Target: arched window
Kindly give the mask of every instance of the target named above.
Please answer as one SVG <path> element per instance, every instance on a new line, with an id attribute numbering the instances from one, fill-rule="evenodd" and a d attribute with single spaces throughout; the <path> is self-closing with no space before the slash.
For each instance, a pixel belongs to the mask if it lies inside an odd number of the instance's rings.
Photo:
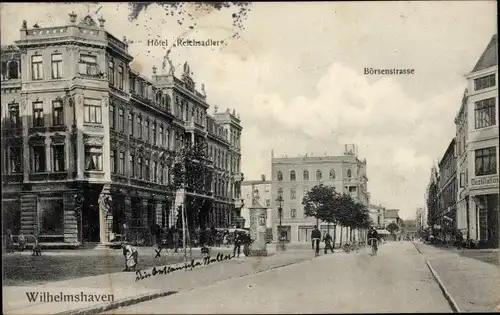
<path id="1" fill-rule="evenodd" d="M 277 174 L 277 179 L 278 181 L 282 181 L 283 179 L 283 173 L 280 171 L 278 171 Z"/>
<path id="2" fill-rule="evenodd" d="M 13 60 L 8 63 L 8 78 L 11 79 L 18 79 L 18 62 L 14 60 Z"/>
<path id="3" fill-rule="evenodd" d="M 352 174 L 350 169 L 348 169 L 347 172 L 347 177 L 350 178 L 351 178 Z"/>
<path id="4" fill-rule="evenodd" d="M 336 176 L 335 174 L 335 170 L 331 169 L 333 170 L 330 170 L 330 180 L 334 180 Z"/>
<path id="5" fill-rule="evenodd" d="M 304 170 L 303 173 L 303 180 L 309 180 L 309 172 L 306 170 Z"/>
<path id="6" fill-rule="evenodd" d="M 293 169 L 290 173 L 290 179 L 291 181 L 295 181 L 296 179 L 296 174 L 294 170 Z"/>
<path id="7" fill-rule="evenodd" d="M 6 80 L 7 78 L 7 63 L 5 62 L 1 62 L 1 78 L 2 80 Z"/>
<path id="8" fill-rule="evenodd" d="M 318 180 L 318 181 L 322 179 L 322 174 L 320 170 L 317 170 L 316 175 L 316 180 Z"/>

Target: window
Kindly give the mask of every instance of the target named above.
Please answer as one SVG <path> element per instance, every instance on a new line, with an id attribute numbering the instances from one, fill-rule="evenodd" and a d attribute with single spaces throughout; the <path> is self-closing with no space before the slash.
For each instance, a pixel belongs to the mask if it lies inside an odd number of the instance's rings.
<path id="1" fill-rule="evenodd" d="M 330 170 L 330 180 L 334 180 L 336 177 L 335 170 L 331 169 L 333 170 Z"/>
<path id="2" fill-rule="evenodd" d="M 111 129 L 115 129 L 115 106 L 112 104 L 110 104 L 109 107 L 109 119 L 110 127 Z"/>
<path id="3" fill-rule="evenodd" d="M 280 188 L 278 190 L 278 197 L 283 197 L 283 190 L 284 189 Z"/>
<path id="4" fill-rule="evenodd" d="M 94 76 L 99 74 L 97 62 L 97 58 L 96 56 L 86 55 L 82 55 L 80 56 L 79 67 L 79 73 L 85 75 L 90 75 Z"/>
<path id="5" fill-rule="evenodd" d="M 277 174 L 277 179 L 278 181 L 282 181 L 283 179 L 283 175 L 281 171 L 278 171 Z"/>
<path id="6" fill-rule="evenodd" d="M 495 119 L 495 98 L 489 98 L 475 103 L 475 128 L 478 129 L 487 127 L 492 126 L 496 124 Z"/>
<path id="7" fill-rule="evenodd" d="M 102 148 L 100 147 L 86 146 L 85 149 L 85 170 L 88 171 L 102 171 Z"/>
<path id="8" fill-rule="evenodd" d="M 116 164 L 116 151 L 114 150 L 110 150 L 110 172 L 114 174 L 117 170 Z"/>
<path id="9" fill-rule="evenodd" d="M 316 175 L 316 180 L 319 181 L 322 179 L 322 174 L 320 170 L 317 170 Z"/>
<path id="10" fill-rule="evenodd" d="M 45 147 L 42 145 L 32 146 L 33 157 L 32 155 L 32 172 L 45 172 L 46 168 L 46 164 Z"/>
<path id="11" fill-rule="evenodd" d="M 119 127 L 119 131 L 123 133 L 124 131 L 124 127 L 125 123 L 124 118 L 124 112 L 123 108 L 119 108 L 119 117 L 118 121 Z"/>
<path id="12" fill-rule="evenodd" d="M 52 147 L 53 153 L 53 162 L 54 172 L 61 172 L 65 171 L 65 162 L 64 145 L 55 145 Z"/>
<path id="13" fill-rule="evenodd" d="M 130 77 L 129 81 L 130 89 L 130 93 L 134 94 L 135 92 L 135 79 L 131 77 Z"/>
<path id="14" fill-rule="evenodd" d="M 303 180 L 309 180 L 309 172 L 306 170 L 304 170 L 303 173 Z"/>
<path id="15" fill-rule="evenodd" d="M 291 200 L 295 200 L 296 198 L 296 189 L 292 188 L 290 190 L 290 198 Z"/>
<path id="16" fill-rule="evenodd" d="M 32 80 L 43 80 L 43 60 L 42 56 L 38 55 L 36 56 L 32 56 L 31 61 L 32 59 Z"/>
<path id="17" fill-rule="evenodd" d="M 33 105 L 33 126 L 35 127 L 39 127 L 44 126 L 43 107 L 43 103 L 41 102 L 34 102 Z"/>
<path id="18" fill-rule="evenodd" d="M 119 173 L 120 175 L 124 175 L 125 173 L 125 159 L 124 161 L 125 152 L 121 151 L 119 157 Z"/>
<path id="19" fill-rule="evenodd" d="M 43 200 L 39 201 L 40 205 L 39 209 L 39 235 L 58 235 L 62 236 L 64 233 L 64 209 L 63 202 L 60 198 L 59 200 Z"/>
<path id="20" fill-rule="evenodd" d="M 475 91 L 480 90 L 495 86 L 495 74 L 492 74 L 490 75 L 475 79 L 474 81 Z"/>
<path id="21" fill-rule="evenodd" d="M 347 177 L 350 178 L 351 178 L 352 174 L 351 170 L 349 168 L 347 171 Z"/>
<path id="22" fill-rule="evenodd" d="M 142 117 L 138 115 L 137 116 L 137 127 L 136 129 L 137 133 L 136 137 L 139 138 L 141 138 L 142 132 Z"/>
<path id="23" fill-rule="evenodd" d="M 156 137 L 157 137 L 156 132 L 156 123 L 153 123 L 152 126 L 152 141 L 153 145 L 156 145 L 157 140 Z"/>
<path id="24" fill-rule="evenodd" d="M 91 99 L 85 98 L 84 101 L 84 122 L 87 123 L 93 123 L 100 124 L 102 123 L 101 110 L 101 101 L 96 99 Z"/>
<path id="25" fill-rule="evenodd" d="M 51 58 L 52 64 L 52 77 L 53 79 L 57 79 L 62 78 L 63 70 L 62 64 L 63 62 L 62 58 L 62 54 L 52 54 Z"/>
<path id="26" fill-rule="evenodd" d="M 56 126 L 62 125 L 64 124 L 63 113 L 63 104 L 61 100 L 56 100 L 52 102 L 53 108 L 53 125 Z"/>
<path id="27" fill-rule="evenodd" d="M 110 60 L 108 63 L 108 76 L 110 85 L 114 85 L 114 74 L 115 76 L 114 67 L 114 62 Z"/>
<path id="28" fill-rule="evenodd" d="M 160 168 L 159 171 L 159 180 L 160 184 L 164 184 L 164 174 L 165 170 L 163 165 L 160 165 L 159 168 Z"/>
<path id="29" fill-rule="evenodd" d="M 465 187 L 466 186 L 465 177 L 465 173 L 461 173 L 460 176 L 460 182 L 459 184 L 461 188 Z"/>
<path id="30" fill-rule="evenodd" d="M 296 179 L 296 174 L 294 170 L 293 169 L 290 173 L 290 179 L 291 181 L 295 181 Z"/>
<path id="31" fill-rule="evenodd" d="M 266 207 L 270 207 L 271 205 L 270 199 L 266 199 L 265 202 Z"/>
<path id="32" fill-rule="evenodd" d="M 157 181 L 156 163 L 155 161 L 154 161 L 152 161 L 151 166 L 152 181 L 155 182 Z"/>
<path id="33" fill-rule="evenodd" d="M 150 179 L 150 170 L 149 159 L 145 159 L 144 162 L 144 179 L 149 181 Z"/>
<path id="34" fill-rule="evenodd" d="M 134 155 L 130 154 L 129 155 L 129 173 L 131 178 L 133 178 L 135 175 L 135 159 Z"/>
<path id="35" fill-rule="evenodd" d="M 120 65 L 118 68 L 118 86 L 120 90 L 123 90 L 124 86 L 124 79 L 123 70 L 123 66 Z"/>
<path id="36" fill-rule="evenodd" d="M 496 174 L 497 170 L 496 153 L 496 147 L 487 148 L 475 150 L 475 175 L 478 176 L 489 175 Z"/>
<path id="37" fill-rule="evenodd" d="M 21 126 L 21 122 L 19 114 L 19 104 L 9 104 L 9 117 L 10 127 L 13 128 L 20 128 Z"/>
<path id="38" fill-rule="evenodd" d="M 159 146 L 163 146 L 163 137 L 164 131 L 163 126 L 160 126 L 159 129 Z"/>
<path id="39" fill-rule="evenodd" d="M 142 179 L 143 177 L 142 163 L 142 159 L 143 158 L 139 157 L 137 159 L 137 166 L 138 174 L 137 174 L 139 179 Z"/>
<path id="40" fill-rule="evenodd" d="M 149 140 L 149 121 L 146 117 L 144 124 L 144 139 L 147 143 Z"/>
<path id="41" fill-rule="evenodd" d="M 133 136 L 134 123 L 133 116 L 132 112 L 129 112 L 128 115 L 128 127 L 129 135 L 132 136 Z"/>
<path id="42" fill-rule="evenodd" d="M 291 218 L 296 218 L 296 209 L 291 209 L 290 214 Z"/>
<path id="43" fill-rule="evenodd" d="M 9 152 L 9 172 L 12 173 L 21 173 L 22 171 L 22 159 L 23 157 L 22 152 L 22 148 L 20 147 L 10 147 Z"/>

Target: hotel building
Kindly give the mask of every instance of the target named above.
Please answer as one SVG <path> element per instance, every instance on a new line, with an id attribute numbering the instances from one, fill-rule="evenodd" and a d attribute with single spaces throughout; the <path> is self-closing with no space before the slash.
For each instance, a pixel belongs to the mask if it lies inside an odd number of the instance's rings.
<path id="1" fill-rule="evenodd" d="M 83 243 L 96 243 L 105 244 L 116 238 L 124 223 L 136 234 L 147 235 L 154 224 L 166 227 L 178 224 L 177 215 L 179 206 L 187 206 L 189 226 L 201 226 L 230 227 L 239 219 L 239 209 L 242 205 L 240 186 L 243 176 L 240 169 L 241 153 L 241 126 L 239 116 L 229 110 L 209 114 L 204 86 L 197 90 L 189 66 L 186 62 L 179 77 L 172 66 L 160 74 L 153 67 L 153 77 L 149 79 L 131 69 L 130 64 L 133 58 L 128 52 L 128 45 L 125 36 L 122 41 L 106 31 L 104 18 L 98 19 L 99 25 L 88 15 L 78 22 L 76 14 L 71 12 L 67 26 L 28 28 L 25 20 L 20 31 L 20 39 L 13 45 L 2 48 L 2 83 L 2 162 L 3 180 L 2 205 L 3 231 L 10 229 L 15 236 L 21 231 L 27 236 L 39 234 L 41 242 L 63 243 L 72 246 L 79 246 Z M 210 163 L 214 170 L 212 178 L 207 178 L 204 191 L 172 191 L 171 167 L 177 152 L 184 146 L 199 141 L 205 142 Z M 197 203 L 192 203 L 194 195 Z"/>

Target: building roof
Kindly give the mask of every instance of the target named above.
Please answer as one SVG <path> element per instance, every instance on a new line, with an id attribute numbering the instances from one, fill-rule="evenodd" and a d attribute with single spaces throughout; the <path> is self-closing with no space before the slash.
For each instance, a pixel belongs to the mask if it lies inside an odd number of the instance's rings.
<path id="1" fill-rule="evenodd" d="M 497 56 L 498 52 L 497 41 L 497 34 L 493 35 L 488 45 L 482 54 L 472 71 L 472 72 L 476 72 L 487 68 L 492 67 L 497 65 Z"/>

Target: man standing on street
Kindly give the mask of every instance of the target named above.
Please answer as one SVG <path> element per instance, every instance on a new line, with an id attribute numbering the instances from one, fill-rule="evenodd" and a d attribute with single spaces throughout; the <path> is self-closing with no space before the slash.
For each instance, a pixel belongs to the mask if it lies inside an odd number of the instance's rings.
<path id="1" fill-rule="evenodd" d="M 236 251 L 237 253 L 237 257 L 239 257 L 240 253 L 241 242 L 242 240 L 241 236 L 239 231 L 235 231 L 234 234 L 234 243 L 233 256 L 236 256 Z"/>
<path id="2" fill-rule="evenodd" d="M 334 252 L 333 248 L 331 244 L 332 242 L 332 238 L 331 236 L 327 231 L 324 236 L 323 240 L 325 243 L 324 253 L 327 254 L 328 248 L 333 254 Z"/>

